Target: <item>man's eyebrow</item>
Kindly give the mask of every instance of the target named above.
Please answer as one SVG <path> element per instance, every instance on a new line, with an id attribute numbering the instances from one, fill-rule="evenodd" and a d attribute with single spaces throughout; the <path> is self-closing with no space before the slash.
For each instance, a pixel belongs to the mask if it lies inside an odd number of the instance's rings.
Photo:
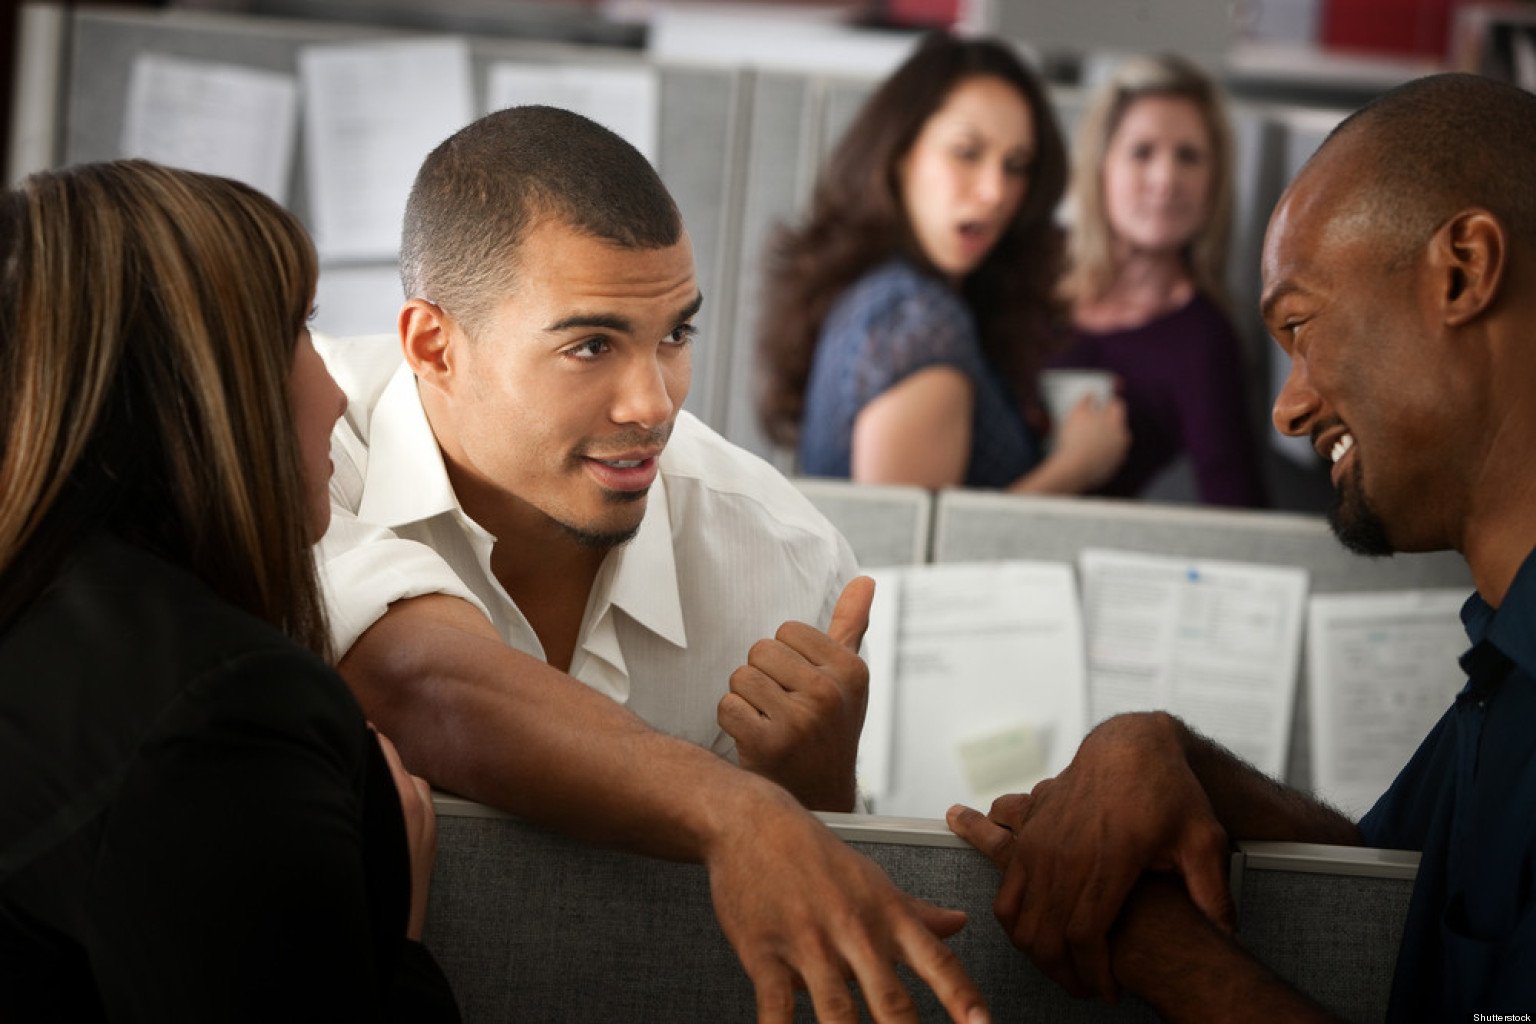
<path id="1" fill-rule="evenodd" d="M 1276 305 L 1288 295 L 1302 291 L 1300 286 L 1292 282 L 1282 282 L 1262 297 L 1259 311 L 1261 319 L 1268 321 L 1271 316 Z"/>
<path id="2" fill-rule="evenodd" d="M 633 325 L 629 319 L 616 314 L 602 313 L 593 313 L 589 314 L 575 314 L 561 319 L 545 328 L 546 333 L 556 333 L 575 328 L 602 328 L 621 333 L 631 333 Z"/>
<path id="3" fill-rule="evenodd" d="M 633 323 L 627 318 L 613 313 L 580 313 L 565 317 L 548 326 L 544 329 L 546 333 L 557 333 L 576 328 L 599 328 L 627 334 L 633 332 Z M 700 292 L 675 318 L 674 323 L 681 324 L 692 318 L 702 308 L 703 298 Z"/>
<path id="4" fill-rule="evenodd" d="M 702 309 L 703 299 L 702 292 L 698 292 L 695 297 L 677 316 L 673 322 L 680 325 L 691 319 Z"/>

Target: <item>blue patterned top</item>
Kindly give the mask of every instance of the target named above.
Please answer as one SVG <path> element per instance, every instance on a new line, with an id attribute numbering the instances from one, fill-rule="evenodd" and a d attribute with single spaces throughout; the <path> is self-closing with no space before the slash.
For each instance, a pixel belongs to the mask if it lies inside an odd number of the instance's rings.
<path id="1" fill-rule="evenodd" d="M 812 476 L 848 478 L 851 470 L 851 439 L 854 421 L 865 405 L 913 373 L 934 366 L 950 366 L 964 373 L 975 386 L 971 452 L 963 483 L 973 487 L 1005 487 L 1033 468 L 1040 459 L 1040 441 L 1029 428 L 1010 388 L 983 354 L 974 318 L 962 298 L 943 283 L 902 260 L 892 260 L 867 273 L 840 296 L 822 325 L 807 390 L 799 444 L 799 472 Z"/>

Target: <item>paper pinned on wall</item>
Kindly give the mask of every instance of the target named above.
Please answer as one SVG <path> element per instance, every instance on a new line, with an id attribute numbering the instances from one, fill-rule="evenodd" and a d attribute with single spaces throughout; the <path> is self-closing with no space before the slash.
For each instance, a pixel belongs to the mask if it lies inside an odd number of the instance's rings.
<path id="1" fill-rule="evenodd" d="M 1307 651 L 1313 787 L 1318 796 L 1354 818 L 1364 813 L 1384 792 L 1455 697 L 1465 678 L 1456 661 L 1469 644 L 1458 612 L 1468 596 L 1465 590 L 1419 590 L 1383 593 L 1318 595 L 1309 602 Z"/>
<path id="2" fill-rule="evenodd" d="M 231 64 L 189 60 L 153 53 L 137 54 L 131 68 L 121 150 L 123 155 L 240 180 L 281 203 L 286 203 L 294 150 L 298 99 L 297 82 L 293 76 Z"/>
<path id="3" fill-rule="evenodd" d="M 339 259 L 387 259 L 397 255 L 406 200 L 420 163 L 440 142 L 473 119 L 469 47 L 463 39 L 423 39 L 382 43 L 308 47 L 300 52 L 299 63 L 305 94 L 305 134 L 309 191 L 317 246 L 323 257 Z"/>
<path id="4" fill-rule="evenodd" d="M 516 105 L 539 104 L 558 107 L 580 113 L 623 137 L 653 164 L 657 164 L 658 80 L 655 70 L 645 67 L 564 66 L 499 62 L 491 66 L 488 77 L 488 110 L 497 110 Z"/>
<path id="5" fill-rule="evenodd" d="M 938 818 L 956 801 L 985 807 L 1003 792 L 1023 791 L 1067 766 L 1083 734 L 1086 709 L 1082 622 L 1072 567 L 1064 563 L 1005 562 L 946 563 L 880 570 L 875 602 L 896 601 L 895 615 L 873 615 L 866 641 L 870 650 L 894 650 L 893 678 L 885 679 L 871 662 L 871 694 L 889 692 L 889 737 L 866 729 L 865 743 L 888 742 L 889 789 L 875 804 L 878 813 Z M 886 584 L 889 577 L 899 578 L 898 588 Z"/>
<path id="6" fill-rule="evenodd" d="M 1308 575 L 1303 569 L 1186 559 L 1088 549 L 1080 554 L 1090 695 L 1090 725 L 1122 712 L 1162 709 L 1177 715 L 1272 777 L 1283 778 L 1289 743 Z"/>

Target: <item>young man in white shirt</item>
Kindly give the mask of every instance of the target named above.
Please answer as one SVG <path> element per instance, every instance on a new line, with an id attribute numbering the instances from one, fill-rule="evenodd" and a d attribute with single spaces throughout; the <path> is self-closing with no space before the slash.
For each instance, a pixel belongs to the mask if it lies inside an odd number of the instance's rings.
<path id="1" fill-rule="evenodd" d="M 957 1021 L 982 1012 L 975 989 L 933 934 L 954 931 L 964 918 L 910 901 L 794 804 L 843 811 L 854 805 L 854 760 L 866 702 L 867 670 L 856 654 L 872 594 L 843 539 L 781 476 L 680 411 L 690 380 L 691 319 L 701 305 L 690 244 L 676 208 L 649 164 L 619 137 L 568 111 L 527 106 L 489 115 L 447 140 L 423 164 L 408 204 L 401 259 L 406 292 L 397 345 L 371 338 L 321 346 L 352 405 L 334 437 L 333 526 L 320 551 L 342 672 L 411 767 L 439 786 L 576 834 L 709 866 L 720 923 L 756 984 L 762 1019 L 788 1019 L 794 978 L 805 982 L 823 1019 L 851 1019 L 844 976 L 860 981 L 879 1020 L 915 1020 L 890 964 L 906 961 L 933 987 Z"/>

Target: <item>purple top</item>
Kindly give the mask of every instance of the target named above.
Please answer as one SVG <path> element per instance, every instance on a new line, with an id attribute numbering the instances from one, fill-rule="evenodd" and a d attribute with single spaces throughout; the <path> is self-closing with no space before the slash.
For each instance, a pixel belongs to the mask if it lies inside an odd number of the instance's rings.
<path id="1" fill-rule="evenodd" d="M 1238 339 L 1223 312 L 1199 292 L 1188 304 L 1137 327 L 1100 333 L 1077 330 L 1072 345 L 1052 361 L 1055 366 L 1105 369 L 1120 376 L 1132 440 L 1124 465 L 1098 493 L 1123 497 L 1137 496 L 1156 475 L 1184 451 L 1190 455 L 1201 501 L 1207 504 L 1262 507 L 1266 502 L 1257 448 L 1250 419 Z"/>

